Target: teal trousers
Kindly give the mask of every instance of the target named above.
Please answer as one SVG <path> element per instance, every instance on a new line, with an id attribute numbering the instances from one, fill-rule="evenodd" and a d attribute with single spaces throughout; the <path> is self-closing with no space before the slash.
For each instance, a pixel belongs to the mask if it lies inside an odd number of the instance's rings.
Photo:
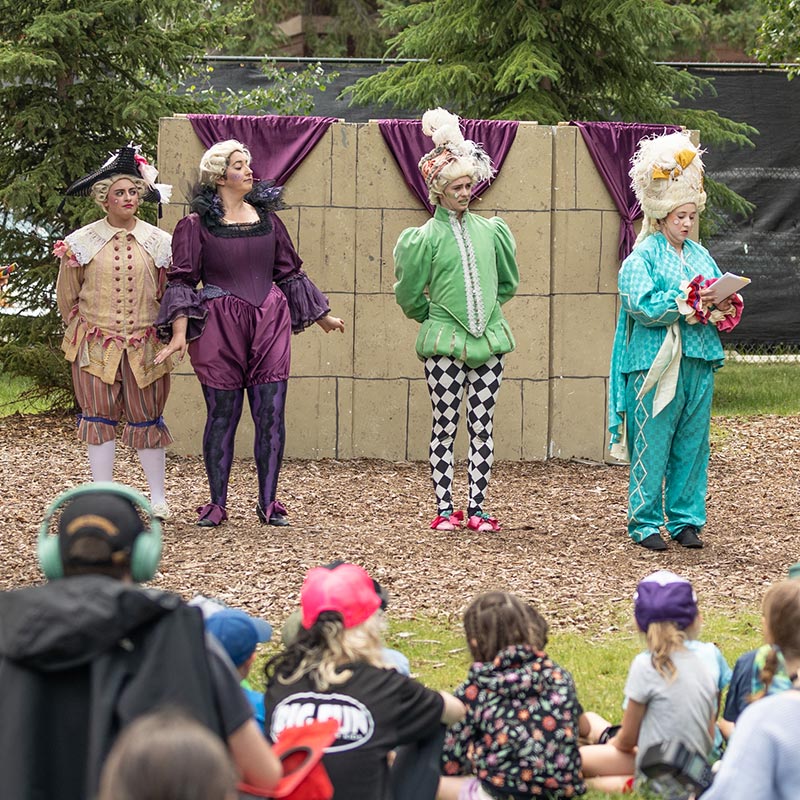
<path id="1" fill-rule="evenodd" d="M 655 418 L 652 413 L 654 390 L 637 401 L 637 395 L 646 375 L 643 371 L 629 374 L 626 387 L 626 424 L 631 457 L 628 512 L 628 533 L 637 543 L 656 532 L 665 524 L 671 538 L 675 538 L 686 525 L 702 528 L 706 521 L 707 472 L 710 452 L 709 435 L 714 376 L 712 365 L 704 360 L 682 357 L 675 397 Z"/>

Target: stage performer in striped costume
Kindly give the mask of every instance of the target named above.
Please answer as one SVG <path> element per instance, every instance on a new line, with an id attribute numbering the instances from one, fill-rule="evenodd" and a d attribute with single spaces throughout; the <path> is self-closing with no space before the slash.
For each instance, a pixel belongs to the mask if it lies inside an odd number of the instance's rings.
<path id="1" fill-rule="evenodd" d="M 71 184 L 66 195 L 91 196 L 107 215 L 77 230 L 55 244 L 54 253 L 61 260 L 56 290 L 58 307 L 66 328 L 61 348 L 72 365 L 73 388 L 80 408 L 78 438 L 86 442 L 93 481 L 112 481 L 117 428 L 122 417 L 126 420 L 121 441 L 136 449 L 148 483 L 154 516 L 164 520 L 169 514 L 165 492 L 165 446 L 173 440 L 162 418 L 170 386 L 171 359 L 155 364 L 154 359 L 160 348 L 154 325 L 171 260 L 171 235 L 136 217 L 141 201 L 167 202 L 170 187 L 154 184 L 156 172 L 132 145 L 119 149 L 97 170 Z"/>

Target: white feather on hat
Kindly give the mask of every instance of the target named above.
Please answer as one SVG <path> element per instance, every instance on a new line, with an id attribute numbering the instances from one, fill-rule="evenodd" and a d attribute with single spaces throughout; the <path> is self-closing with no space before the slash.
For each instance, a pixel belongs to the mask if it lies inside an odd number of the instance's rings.
<path id="1" fill-rule="evenodd" d="M 432 138 L 435 145 L 442 146 L 449 144 L 456 147 L 464 143 L 464 138 L 459 126 L 459 117 L 441 108 L 427 110 L 421 119 L 423 133 Z"/>
<path id="2" fill-rule="evenodd" d="M 464 138 L 459 125 L 460 120 L 458 116 L 441 108 L 427 110 L 422 118 L 422 132 L 433 139 L 435 147 L 420 159 L 419 166 L 429 188 L 444 167 L 455 161 L 462 165 L 464 175 L 470 175 L 474 181 L 490 180 L 495 174 L 490 157 L 479 144 Z"/>
<path id="3" fill-rule="evenodd" d="M 676 208 L 687 203 L 694 203 L 699 213 L 704 209 L 706 202 L 706 193 L 703 187 L 704 169 L 701 156 L 703 152 L 691 142 L 688 132 L 681 131 L 641 140 L 632 159 L 629 173 L 632 188 L 640 204 L 645 217 L 636 244 L 658 229 L 657 221 L 663 219 Z"/>

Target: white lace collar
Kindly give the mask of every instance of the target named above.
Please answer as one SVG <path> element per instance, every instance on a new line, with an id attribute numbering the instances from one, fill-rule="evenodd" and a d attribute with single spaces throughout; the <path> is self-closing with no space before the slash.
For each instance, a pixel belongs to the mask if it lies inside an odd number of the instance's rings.
<path id="1" fill-rule="evenodd" d="M 81 266 L 88 264 L 106 244 L 112 240 L 118 233 L 131 234 L 153 259 L 157 267 L 162 268 L 169 266 L 171 259 L 171 237 L 167 233 L 144 221 L 137 219 L 134 228 L 129 231 L 113 226 L 104 218 L 81 228 L 64 238 Z"/>

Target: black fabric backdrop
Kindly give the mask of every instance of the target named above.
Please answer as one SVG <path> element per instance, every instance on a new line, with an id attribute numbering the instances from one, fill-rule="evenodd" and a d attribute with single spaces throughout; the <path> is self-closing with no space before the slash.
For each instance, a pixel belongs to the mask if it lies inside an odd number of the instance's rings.
<path id="1" fill-rule="evenodd" d="M 691 103 L 694 107 L 714 110 L 723 116 L 752 125 L 761 132 L 755 138 L 755 148 L 708 148 L 704 158 L 708 175 L 723 182 L 757 206 L 748 220 L 732 220 L 706 244 L 722 270 L 749 276 L 754 282 L 744 290 L 745 314 L 735 331 L 725 336 L 726 343 L 736 346 L 759 346 L 767 349 L 773 345 L 800 346 L 800 148 L 797 141 L 800 128 L 800 79 L 789 82 L 783 72 L 754 66 L 716 67 L 694 66 L 690 71 L 713 80 L 717 95 L 707 94 Z M 383 118 L 416 118 L 420 113 L 391 106 L 350 106 L 340 93 L 358 79 L 387 68 L 378 62 L 350 62 L 324 63 L 325 70 L 340 73 L 324 92 L 315 92 L 313 114 L 359 122 Z M 213 60 L 212 84 L 217 88 L 249 89 L 266 84 L 256 62 Z M 279 64 L 290 69 L 303 69 L 304 64 Z"/>
<path id="2" fill-rule="evenodd" d="M 761 132 L 754 138 L 755 148 L 708 149 L 704 157 L 707 174 L 730 187 L 757 206 L 750 219 L 737 221 L 719 232 L 706 243 L 721 269 L 749 276 L 754 282 L 744 290 L 745 312 L 738 327 L 724 338 L 732 343 L 766 345 L 783 343 L 794 346 L 800 345 L 800 161 L 798 134 L 800 128 L 800 80 L 788 81 L 784 72 L 762 69 L 695 69 L 705 77 L 713 77 L 717 96 L 701 98 L 695 106 L 714 110 L 726 117 L 751 124 Z"/>

